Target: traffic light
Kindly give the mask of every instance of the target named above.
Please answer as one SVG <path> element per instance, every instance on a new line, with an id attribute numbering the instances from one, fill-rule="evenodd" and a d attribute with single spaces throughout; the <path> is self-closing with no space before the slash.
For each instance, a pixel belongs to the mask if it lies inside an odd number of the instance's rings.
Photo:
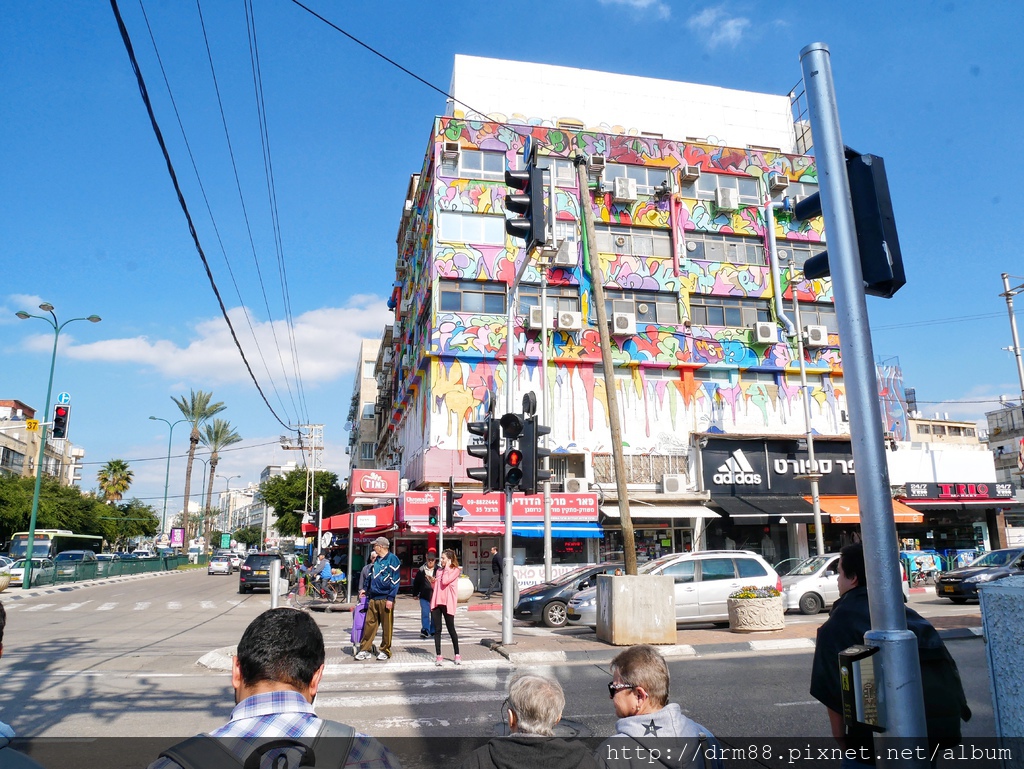
<path id="1" fill-rule="evenodd" d="M 472 422 L 468 424 L 468 431 L 472 434 L 482 438 L 482 442 L 471 444 L 467 447 L 467 453 L 471 456 L 483 459 L 484 463 L 481 468 L 468 468 L 467 473 L 470 478 L 482 482 L 484 493 L 502 490 L 502 457 L 500 449 L 500 428 L 499 421 L 490 417 L 480 422 Z"/>
<path id="2" fill-rule="evenodd" d="M 516 490 L 521 489 L 524 477 L 523 462 L 523 453 L 517 445 L 524 428 L 524 420 L 522 415 L 513 413 L 507 413 L 499 420 L 505 443 L 505 451 L 502 464 L 503 470 L 503 486 Z"/>
<path id="3" fill-rule="evenodd" d="M 429 508 L 428 515 L 428 522 L 430 526 L 434 526 L 438 525 L 438 514 L 439 510 L 437 506 L 433 506 Z"/>
<path id="4" fill-rule="evenodd" d="M 504 176 L 506 185 L 522 193 L 506 195 L 505 204 L 506 210 L 522 215 L 505 221 L 506 232 L 513 237 L 524 239 L 526 251 L 546 244 L 545 197 L 545 187 L 543 179 L 543 170 L 537 167 L 535 156 L 532 156 L 526 169 L 517 171 L 505 170 Z"/>
<path id="5" fill-rule="evenodd" d="M 846 163 L 861 265 L 866 294 L 890 298 L 906 283 L 906 279 L 883 159 L 873 155 L 862 155 L 846 147 Z M 806 278 L 815 279 L 830 275 L 827 251 L 807 259 L 802 269 Z M 822 211 L 819 192 L 795 204 L 794 215 L 796 219 L 806 219 L 820 215 Z"/>
<path id="6" fill-rule="evenodd" d="M 464 495 L 455 492 L 454 481 L 450 476 L 448 492 L 446 496 L 446 505 L 445 522 L 446 528 L 452 529 L 457 522 L 455 518 L 462 519 L 460 514 L 465 508 L 457 501 Z"/>
<path id="7" fill-rule="evenodd" d="M 523 466 L 524 476 L 522 486 L 523 491 L 528 494 L 536 494 L 540 483 L 550 479 L 551 472 L 542 468 L 542 461 L 551 454 L 550 450 L 540 445 L 540 437 L 551 433 L 551 428 L 540 424 L 536 416 L 532 416 L 525 421 L 523 435 L 520 442 L 523 454 Z"/>
<path id="8" fill-rule="evenodd" d="M 65 405 L 57 405 L 54 409 L 53 415 L 51 437 L 57 439 L 62 439 L 67 437 L 68 424 L 70 413 L 70 407 Z"/>

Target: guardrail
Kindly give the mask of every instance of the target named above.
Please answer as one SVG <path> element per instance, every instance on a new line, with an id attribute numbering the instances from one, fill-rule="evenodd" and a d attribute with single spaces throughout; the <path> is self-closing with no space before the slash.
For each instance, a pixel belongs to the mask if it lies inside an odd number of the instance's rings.
<path id="1" fill-rule="evenodd" d="M 171 556 L 146 558 L 131 558 L 108 561 L 87 562 L 56 562 L 54 571 L 44 574 L 37 570 L 33 571 L 32 586 L 39 586 L 86 581 L 102 578 L 152 572 L 177 570 L 179 566 L 189 564 L 188 555 Z"/>

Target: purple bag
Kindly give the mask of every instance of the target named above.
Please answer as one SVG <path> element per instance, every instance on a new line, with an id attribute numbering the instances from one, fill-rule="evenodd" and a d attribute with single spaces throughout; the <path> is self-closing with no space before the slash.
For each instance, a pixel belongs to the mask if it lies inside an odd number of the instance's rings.
<path id="1" fill-rule="evenodd" d="M 367 604 L 367 597 L 364 595 L 353 609 L 352 614 L 352 622 L 351 641 L 354 647 L 358 647 L 361 641 L 365 620 Z"/>

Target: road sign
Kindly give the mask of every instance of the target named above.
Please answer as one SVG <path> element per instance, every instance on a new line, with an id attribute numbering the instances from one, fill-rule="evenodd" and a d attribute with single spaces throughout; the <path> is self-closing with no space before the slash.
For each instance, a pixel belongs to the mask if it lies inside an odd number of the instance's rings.
<path id="1" fill-rule="evenodd" d="M 333 539 L 333 535 L 329 532 L 324 532 L 321 537 L 320 542 L 321 548 L 325 548 L 329 547 L 332 543 Z"/>
<path id="2" fill-rule="evenodd" d="M 66 392 L 63 392 L 58 395 L 56 400 L 57 404 L 63 405 L 67 405 L 71 403 L 71 398 L 70 394 Z"/>
<path id="3" fill-rule="evenodd" d="M 38 432 L 40 424 L 39 420 L 35 419 L 26 419 L 26 430 L 33 432 Z"/>

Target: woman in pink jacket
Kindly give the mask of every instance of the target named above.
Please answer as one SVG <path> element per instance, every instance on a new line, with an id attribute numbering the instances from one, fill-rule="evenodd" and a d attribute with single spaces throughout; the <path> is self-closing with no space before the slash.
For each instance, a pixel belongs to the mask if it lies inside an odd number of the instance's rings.
<path id="1" fill-rule="evenodd" d="M 441 619 L 443 615 L 453 645 L 455 666 L 461 664 L 458 638 L 454 623 L 458 600 L 458 583 L 461 573 L 456 554 L 450 549 L 445 549 L 440 557 L 439 568 L 433 581 L 433 593 L 431 599 L 431 614 L 435 632 L 434 636 L 436 657 L 435 666 L 441 666 L 443 662 L 441 651 Z"/>

